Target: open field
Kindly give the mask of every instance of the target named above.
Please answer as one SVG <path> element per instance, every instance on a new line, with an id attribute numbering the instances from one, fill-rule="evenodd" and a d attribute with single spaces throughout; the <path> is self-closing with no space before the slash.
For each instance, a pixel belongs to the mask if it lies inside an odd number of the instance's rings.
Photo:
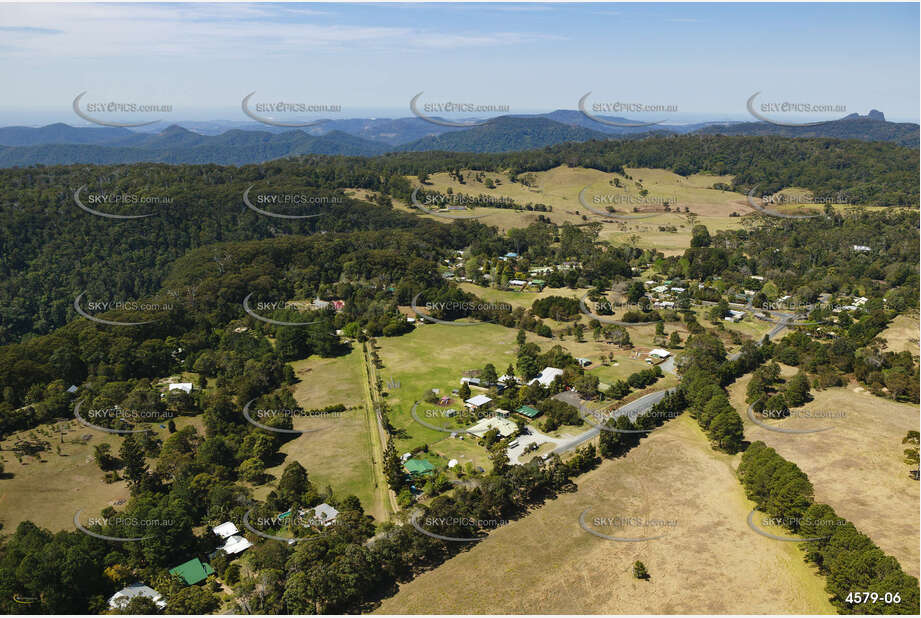
<path id="1" fill-rule="evenodd" d="M 39 426 L 36 430 L 21 432 L 2 441 L 4 474 L 0 482 L 0 518 L 4 533 L 12 533 L 21 521 L 30 520 L 39 526 L 54 531 L 74 529 L 73 518 L 76 511 L 83 510 L 83 516 L 96 515 L 106 506 L 116 506 L 116 502 L 129 499 L 129 491 L 124 480 L 109 484 L 103 481 L 104 474 L 94 460 L 94 446 L 109 442 L 116 457 L 123 440 L 120 436 L 89 428 L 74 420 L 63 423 L 69 426 L 62 445 L 60 435 L 41 435 L 40 431 L 51 432 L 61 424 Z M 10 449 L 18 439 L 30 439 L 30 434 L 51 444 L 49 449 L 35 456 L 24 456 L 21 464 Z M 70 441 L 85 435 L 93 435 L 85 444 Z M 61 456 L 56 453 L 56 446 L 61 447 Z"/>
<path id="2" fill-rule="evenodd" d="M 21 521 L 30 520 L 42 527 L 53 531 L 74 529 L 73 517 L 77 510 L 82 510 L 84 521 L 87 516 L 96 515 L 108 505 L 120 509 L 130 496 L 126 482 L 120 481 L 109 484 L 104 481 L 104 472 L 100 470 L 94 459 L 94 446 L 103 443 L 110 444 L 112 453 L 117 456 L 123 440 L 122 436 L 87 427 L 72 419 L 52 424 L 41 425 L 32 430 L 20 432 L 5 439 L 0 444 L 4 473 L 0 481 L 0 522 L 3 530 L 12 532 Z M 47 441 L 51 448 L 35 456 L 23 456 L 21 464 L 11 449 L 18 439 L 38 439 Z M 204 435 L 204 427 L 200 417 L 180 416 L 174 419 L 177 430 L 193 425 L 200 435 Z M 162 441 L 169 436 L 169 431 L 156 422 L 148 425 Z M 67 428 L 62 444 L 59 429 L 63 423 Z M 93 436 L 84 444 L 78 439 L 87 435 Z M 62 455 L 56 454 L 58 445 Z M 153 466 L 153 460 L 148 459 L 148 463 Z"/>
<path id="3" fill-rule="evenodd" d="M 380 513 L 374 513 L 374 480 L 372 471 L 369 427 L 363 401 L 361 379 L 361 350 L 357 347 L 347 355 L 333 358 L 312 357 L 291 363 L 301 381 L 293 389 L 294 398 L 305 411 L 339 403 L 346 405 L 349 409 L 340 415 L 326 417 L 294 418 L 294 429 L 308 431 L 285 443 L 279 451 L 286 456 L 280 465 L 267 469 L 267 473 L 279 479 L 287 463 L 298 461 L 304 466 L 313 484 L 322 491 L 328 484 L 339 499 L 351 493 L 357 496 L 366 510 L 378 517 Z M 261 498 L 268 494 L 270 485 L 255 488 L 254 495 Z"/>
<path id="4" fill-rule="evenodd" d="M 361 370 L 361 350 L 357 344 L 348 355 L 339 357 L 323 358 L 315 356 L 289 363 L 300 381 L 293 388 L 292 393 L 299 404 L 305 409 L 315 409 L 341 403 L 349 407 L 361 404 L 363 400 L 361 386 L 362 375 Z"/>
<path id="5" fill-rule="evenodd" d="M 445 193 L 449 187 L 456 193 L 510 198 L 519 204 L 543 204 L 552 208 L 552 212 L 516 211 L 509 209 L 477 208 L 475 214 L 482 215 L 482 222 L 506 230 L 513 227 L 525 227 L 543 215 L 559 225 L 565 222 L 576 224 L 603 220 L 579 202 L 579 193 L 586 188 L 585 200 L 596 210 L 603 210 L 603 205 L 596 207 L 593 203 L 594 196 L 606 196 L 620 213 L 629 214 L 634 207 L 661 212 L 655 216 L 635 222 L 604 222 L 600 239 L 618 243 L 628 242 L 633 234 L 640 235 L 638 246 L 659 248 L 667 254 L 679 253 L 689 246 L 691 226 L 683 211 L 686 207 L 699 216 L 699 222 L 707 225 L 710 230 L 738 228 L 743 225 L 741 216 L 730 217 L 733 212 L 743 216 L 752 212 L 743 194 L 709 188 L 716 183 L 730 183 L 731 177 L 695 174 L 686 178 L 665 170 L 642 168 L 629 168 L 625 170 L 632 178 L 585 168 L 560 166 L 546 171 L 532 173 L 532 186 L 510 182 L 505 174 L 485 173 L 485 177 L 500 182 L 491 190 L 475 179 L 475 173 L 466 169 L 464 173 L 466 182 L 462 185 L 444 172 L 430 175 L 427 187 Z M 395 207 L 420 213 L 412 204 L 395 203 Z M 667 200 L 672 213 L 663 212 L 662 203 Z M 675 226 L 675 231 L 660 231 L 658 226 Z M 616 176 L 622 184 L 617 188 L 610 183 Z M 367 195 L 359 190 L 353 190 L 356 196 Z M 409 179 L 418 187 L 418 179 Z M 674 213 L 679 207 L 683 214 Z"/>
<path id="6" fill-rule="evenodd" d="M 749 419 L 744 398 L 750 375 L 744 377 L 730 387 L 732 403 L 743 417 L 746 440 L 760 440 L 772 447 L 782 456 L 798 465 L 809 477 L 815 488 L 815 500 L 831 505 L 839 515 L 849 520 L 885 551 L 897 558 L 905 571 L 915 576 L 919 575 L 919 484 L 908 477 L 909 466 L 902 461 L 904 446 L 901 442 L 908 430 L 919 430 L 919 413 L 916 405 L 898 403 L 874 396 L 853 383 L 846 387 L 813 392 L 814 400 L 802 407 L 815 412 L 842 413 L 844 417 L 823 419 L 793 417 L 778 421 L 771 420 L 766 424 L 797 429 L 810 429 L 832 426 L 832 430 L 805 434 L 780 433 L 759 427 Z M 793 373 L 785 369 L 784 376 Z"/>
<path id="7" fill-rule="evenodd" d="M 713 452 L 693 420 L 683 415 L 661 427 L 623 459 L 604 462 L 599 468 L 578 478 L 578 491 L 558 497 L 523 518 L 493 531 L 484 541 L 403 586 L 379 607 L 378 613 L 701 613 L 835 613 L 824 592 L 824 580 L 802 561 L 802 552 L 793 544 L 774 541 L 752 532 L 745 522 L 751 506 L 734 474 L 736 458 Z M 668 526 L 595 526 L 594 517 L 633 517 L 670 522 Z M 586 524 L 604 535 L 642 537 L 665 535 L 661 539 L 638 542 L 619 542 L 596 537 L 579 527 L 578 518 L 587 508 Z M 632 576 L 632 563 L 641 559 L 652 577 L 646 582 Z"/>
<path id="8" fill-rule="evenodd" d="M 909 316 L 904 314 L 896 317 L 885 331 L 878 336 L 886 340 L 888 346 L 887 350 L 895 352 L 908 351 L 914 356 L 919 356 L 919 319 L 917 314 Z"/>
<path id="9" fill-rule="evenodd" d="M 448 433 L 426 428 L 413 420 L 410 413 L 414 402 L 422 400 L 426 391 L 433 388 L 439 389 L 441 395 L 452 396 L 452 401 L 446 408 L 461 409 L 464 403 L 450 392 L 459 388 L 463 370 L 480 369 L 487 363 L 492 362 L 500 376 L 516 359 L 516 330 L 492 324 L 478 323 L 470 326 L 457 326 L 434 324 L 426 324 L 400 337 L 377 339 L 383 366 L 379 371 L 388 394 L 386 399 L 391 408 L 390 421 L 398 430 L 405 430 L 407 436 L 395 439 L 398 451 L 404 452 L 426 443 L 432 446 L 443 440 L 452 440 Z M 432 404 L 420 403 L 419 414 L 423 419 L 425 410 L 440 407 Z M 399 383 L 399 388 L 388 388 L 391 379 Z M 431 424 L 446 425 L 445 420 L 433 419 Z M 485 391 L 473 388 L 474 393 Z"/>

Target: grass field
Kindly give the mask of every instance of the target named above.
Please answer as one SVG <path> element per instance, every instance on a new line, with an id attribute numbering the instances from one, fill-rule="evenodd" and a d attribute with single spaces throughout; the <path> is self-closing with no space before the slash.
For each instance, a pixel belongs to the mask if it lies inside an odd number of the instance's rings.
<path id="1" fill-rule="evenodd" d="M 887 340 L 887 351 L 899 352 L 907 350 L 914 356 L 919 356 L 919 319 L 917 314 L 911 315 L 905 315 L 904 314 L 896 317 L 885 331 L 878 336 Z"/>
<path id="2" fill-rule="evenodd" d="M 611 196 L 619 213 L 629 214 L 633 207 L 660 209 L 661 200 L 668 200 L 671 210 L 688 208 L 712 231 L 742 227 L 742 217 L 729 217 L 733 211 L 743 216 L 752 212 L 743 194 L 709 188 L 715 183 L 732 181 L 730 177 L 696 174 L 685 178 L 668 171 L 643 168 L 629 168 L 625 170 L 633 179 L 592 169 L 562 166 L 542 172 L 535 172 L 533 186 L 509 182 L 505 175 L 487 172 L 485 177 L 502 182 L 489 190 L 484 183 L 476 181 L 471 171 L 465 171 L 466 184 L 461 184 L 444 172 L 429 176 L 429 189 L 445 192 L 449 187 L 456 193 L 512 198 L 518 204 L 544 204 L 552 208 L 552 212 L 546 213 L 477 207 L 475 215 L 483 215 L 482 222 L 499 227 L 503 231 L 513 227 L 526 227 L 542 214 L 558 224 L 566 222 L 575 224 L 602 220 L 579 202 L 579 193 L 587 187 L 586 200 L 590 202 L 594 195 Z M 689 246 L 691 226 L 684 214 L 662 212 L 654 217 L 633 222 L 604 222 L 601 239 L 619 243 L 629 242 L 634 234 L 639 236 L 638 246 L 658 248 L 667 254 L 679 253 Z M 420 212 L 411 205 L 395 203 L 396 208 Z M 617 176 L 623 185 L 620 189 L 608 183 Z M 676 226 L 676 232 L 660 231 L 659 226 Z M 636 182 L 640 182 L 647 195 L 642 197 Z M 364 195 L 360 190 L 355 190 L 356 196 Z M 418 185 L 417 179 L 410 178 L 411 182 Z"/>
<path id="3" fill-rule="evenodd" d="M 426 443 L 446 452 L 459 447 L 442 444 L 443 441 L 457 442 L 447 433 L 424 427 L 412 419 L 411 410 L 414 402 L 422 400 L 427 389 L 438 388 L 441 395 L 451 396 L 451 390 L 460 388 L 460 380 L 464 370 L 481 369 L 487 363 L 493 363 L 500 375 L 516 360 L 516 339 L 517 331 L 493 324 L 478 324 L 470 326 L 457 326 L 434 324 L 427 324 L 399 337 L 378 339 L 379 353 L 384 366 L 378 371 L 384 381 L 388 404 L 391 408 L 390 422 L 399 430 L 405 430 L 406 437 L 396 437 L 395 444 L 401 453 Z M 418 412 L 423 419 L 425 410 L 439 408 L 431 404 L 421 403 Z M 461 409 L 464 403 L 453 395 L 450 408 Z M 430 424 L 447 425 L 447 420 L 434 419 Z M 399 383 L 399 388 L 387 388 L 390 379 Z M 474 388 L 473 392 L 484 392 Z"/>
<path id="4" fill-rule="evenodd" d="M 35 429 L 11 435 L 1 443 L 4 474 L 0 481 L 0 521 L 3 531 L 12 533 L 21 521 L 30 520 L 42 527 L 54 531 L 74 529 L 73 518 L 76 511 L 83 510 L 83 519 L 90 515 L 96 515 L 107 506 L 119 508 L 130 496 L 126 483 L 122 481 L 107 484 L 94 458 L 94 446 L 103 443 L 110 444 L 112 453 L 117 456 L 123 440 L 122 436 L 86 427 L 75 420 L 42 425 Z M 18 439 L 38 439 L 48 441 L 50 448 L 36 456 L 23 456 L 21 464 L 11 449 Z M 177 417 L 175 423 L 178 429 L 192 424 L 203 434 L 201 421 L 196 417 Z M 163 439 L 169 435 L 167 430 L 151 423 L 150 427 Z M 67 426 L 63 444 L 58 429 L 62 424 Z M 85 444 L 77 439 L 86 435 L 92 436 Z M 59 445 L 61 454 L 56 453 Z"/>
<path id="5" fill-rule="evenodd" d="M 692 419 L 682 416 L 659 429 L 623 459 L 605 462 L 597 469 L 577 479 L 579 490 L 552 500 L 525 517 L 491 532 L 487 539 L 405 585 L 376 610 L 380 613 L 560 613 L 571 614 L 594 613 L 746 613 L 835 613 L 824 592 L 824 580 L 803 562 L 801 552 L 794 544 L 777 542 L 753 533 L 745 522 L 751 506 L 734 474 L 737 458 L 714 453 Z M 579 527 L 578 517 L 586 509 L 591 509 L 586 521 L 592 526 L 592 517 L 633 517 L 674 522 L 674 527 L 595 528 L 605 535 L 646 537 L 664 533 L 664 539 L 640 542 L 617 542 L 592 536 Z M 632 576 L 632 563 L 641 559 L 652 577 L 646 582 Z"/>
<path id="6" fill-rule="evenodd" d="M 369 427 L 363 401 L 361 379 L 361 350 L 356 346 L 348 355 L 331 358 L 311 357 L 291 364 L 301 381 L 294 386 L 293 393 L 298 405 L 307 410 L 342 403 L 351 409 L 341 415 L 333 417 L 294 418 L 294 429 L 309 431 L 285 443 L 279 451 L 285 455 L 284 462 L 266 471 L 278 479 L 289 462 L 298 461 L 305 467 L 312 483 L 321 490 L 329 485 L 337 497 L 341 498 L 349 494 L 356 494 L 365 509 L 379 519 L 383 513 L 375 512 L 374 479 L 372 470 Z M 254 495 L 261 499 L 268 493 L 273 483 L 255 488 Z"/>
<path id="7" fill-rule="evenodd" d="M 805 434 L 788 434 L 767 430 L 752 423 L 746 414 L 745 391 L 751 376 L 746 376 L 730 387 L 732 402 L 744 419 L 746 440 L 762 440 L 784 457 L 800 466 L 814 484 L 816 501 L 830 504 L 839 515 L 849 520 L 885 551 L 897 558 L 905 571 L 915 576 L 919 575 L 919 484 L 908 477 L 909 466 L 902 461 L 904 446 L 900 443 L 908 430 L 919 430 L 918 406 L 898 403 L 877 397 L 852 384 L 845 388 L 835 388 L 814 392 L 814 400 L 802 407 L 807 410 L 845 413 L 843 418 L 825 419 L 792 418 L 768 423 L 793 428 L 808 429 L 832 426 L 832 430 Z"/>

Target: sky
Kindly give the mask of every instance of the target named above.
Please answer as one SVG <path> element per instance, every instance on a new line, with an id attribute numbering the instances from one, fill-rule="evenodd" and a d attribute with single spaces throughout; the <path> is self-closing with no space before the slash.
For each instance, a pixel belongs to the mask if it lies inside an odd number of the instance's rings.
<path id="1" fill-rule="evenodd" d="M 175 120 L 246 120 L 239 103 L 247 93 L 257 92 L 252 101 L 339 105 L 342 111 L 324 117 L 410 116 L 409 99 L 423 91 L 420 103 L 445 101 L 506 106 L 511 114 L 576 109 L 580 97 L 592 91 L 590 102 L 622 102 L 677 107 L 673 120 L 711 118 L 748 119 L 745 100 L 760 90 L 759 101 L 844 105 L 848 113 L 880 109 L 890 120 L 919 121 L 919 4 L 491 4 L 0 4 L 0 74 L 6 86 L 0 104 L 0 124 L 33 124 L 51 120 L 86 125 L 71 109 L 75 95 L 87 91 L 83 103 L 111 101 L 171 105 L 170 113 L 152 115 Z M 616 114 L 646 120 L 650 113 Z"/>

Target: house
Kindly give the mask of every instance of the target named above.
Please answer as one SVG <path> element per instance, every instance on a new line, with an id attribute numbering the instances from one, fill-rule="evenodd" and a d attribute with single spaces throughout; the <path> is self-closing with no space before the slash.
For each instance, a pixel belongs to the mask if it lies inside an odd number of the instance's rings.
<path id="1" fill-rule="evenodd" d="M 853 249 L 854 251 L 863 252 L 867 252 L 871 251 L 871 247 L 863 245 L 853 245 Z"/>
<path id="2" fill-rule="evenodd" d="M 592 360 L 585 358 L 576 358 L 575 360 L 579 363 L 580 367 L 587 367 L 592 364 Z"/>
<path id="3" fill-rule="evenodd" d="M 233 522 L 228 521 L 212 528 L 213 532 L 221 538 L 225 539 L 233 535 L 239 534 L 239 530 Z"/>
<path id="4" fill-rule="evenodd" d="M 861 306 L 865 304 L 868 300 L 868 298 L 866 297 L 857 297 L 853 299 L 853 304 L 857 306 Z"/>
<path id="5" fill-rule="evenodd" d="M 527 285 L 527 281 L 522 280 L 518 279 L 512 279 L 507 283 L 511 286 L 523 286 Z"/>
<path id="6" fill-rule="evenodd" d="M 753 279 L 760 281 L 764 281 L 764 276 L 750 275 L 750 278 Z"/>
<path id="7" fill-rule="evenodd" d="M 509 374 L 505 374 L 498 378 L 499 383 L 507 385 L 515 384 L 519 381 L 517 377 Z"/>
<path id="8" fill-rule="evenodd" d="M 339 513 L 335 508 L 326 503 L 322 503 L 314 508 L 314 514 L 317 522 L 324 527 L 334 524 Z"/>
<path id="9" fill-rule="evenodd" d="M 675 304 L 673 301 L 657 301 L 653 303 L 653 308 L 674 308 Z"/>
<path id="10" fill-rule="evenodd" d="M 531 282 L 532 285 L 537 286 L 543 288 L 546 284 L 545 280 L 539 279 L 533 279 Z"/>
<path id="11" fill-rule="evenodd" d="M 434 470 L 434 466 L 426 460 L 413 458 L 408 460 L 404 463 L 404 467 L 408 473 L 414 476 L 418 476 L 431 474 Z"/>
<path id="12" fill-rule="evenodd" d="M 481 439 L 489 430 L 496 429 L 502 437 L 507 437 L 513 435 L 517 429 L 517 425 L 512 421 L 506 418 L 490 417 L 481 420 L 467 430 L 470 433 Z"/>
<path id="13" fill-rule="evenodd" d="M 505 255 L 506 258 L 518 258 L 519 256 L 520 255 L 516 252 L 507 252 Z"/>
<path id="14" fill-rule="evenodd" d="M 545 367 L 537 378 L 532 379 L 529 383 L 530 384 L 537 382 L 541 384 L 542 386 L 547 387 L 553 382 L 556 377 L 563 375 L 563 370 L 561 369 L 550 367 Z"/>
<path id="15" fill-rule="evenodd" d="M 539 410 L 531 406 L 527 405 L 523 405 L 516 409 L 516 413 L 525 417 L 532 420 L 536 418 L 542 414 Z"/>
<path id="16" fill-rule="evenodd" d="M 472 410 L 476 410 L 490 403 L 493 400 L 486 395 L 480 394 L 465 400 L 465 405 Z"/>
<path id="17" fill-rule="evenodd" d="M 207 563 L 202 563 L 198 558 L 194 558 L 184 563 L 168 570 L 170 574 L 180 577 L 186 585 L 193 585 L 205 580 L 208 576 L 214 573 L 213 568 Z"/>
<path id="18" fill-rule="evenodd" d="M 496 408 L 494 411 L 495 415 L 500 418 L 508 418 L 510 415 L 510 411 L 499 408 Z"/>
<path id="19" fill-rule="evenodd" d="M 224 544 L 220 549 L 224 551 L 228 555 L 234 555 L 238 554 L 252 546 L 252 543 L 244 537 L 239 535 L 232 535 L 227 538 Z"/>
<path id="20" fill-rule="evenodd" d="M 745 316 L 745 312 L 742 311 L 732 310 L 731 309 L 727 311 L 730 315 L 724 317 L 724 321 L 739 322 Z"/>
<path id="21" fill-rule="evenodd" d="M 669 357 L 670 353 L 666 350 L 660 348 L 656 348 L 649 352 L 648 356 L 655 358 L 661 359 L 665 359 Z"/>
<path id="22" fill-rule="evenodd" d="M 680 294 L 686 291 L 686 288 L 678 287 L 669 287 L 670 291 Z"/>
<path id="23" fill-rule="evenodd" d="M 77 392 L 78 388 L 76 385 L 72 385 L 65 391 L 69 394 L 73 394 Z"/>
<path id="24" fill-rule="evenodd" d="M 466 383 L 471 386 L 481 386 L 481 382 L 479 378 L 469 377 L 462 377 L 460 381 L 462 384 Z"/>
<path id="25" fill-rule="evenodd" d="M 448 463 L 448 468 L 450 469 L 456 467 L 459 463 L 457 459 L 450 459 Z"/>
<path id="26" fill-rule="evenodd" d="M 658 293 L 663 293 L 667 291 L 668 290 L 668 286 L 664 285 L 660 285 L 653 288 L 652 289 L 653 292 Z"/>
<path id="27" fill-rule="evenodd" d="M 190 394 L 193 387 L 193 383 L 174 383 L 168 385 L 168 391 L 180 390 L 188 394 Z"/>
<path id="28" fill-rule="evenodd" d="M 146 597 L 151 599 L 158 608 L 163 609 L 168 605 L 159 592 L 139 582 L 130 585 L 115 593 L 108 601 L 109 607 L 116 610 L 123 610 L 133 598 L 140 597 Z"/>

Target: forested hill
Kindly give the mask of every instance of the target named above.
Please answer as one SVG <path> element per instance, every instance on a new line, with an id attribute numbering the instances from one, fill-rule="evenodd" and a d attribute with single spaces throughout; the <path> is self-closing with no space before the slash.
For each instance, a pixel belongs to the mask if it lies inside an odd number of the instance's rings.
<path id="1" fill-rule="evenodd" d="M 813 126 L 795 127 L 780 126 L 763 122 L 736 123 L 725 125 L 714 125 L 699 129 L 702 134 L 719 134 L 733 136 L 761 136 L 770 135 L 787 137 L 806 138 L 815 137 L 889 142 L 912 148 L 918 148 L 921 137 L 918 124 L 889 122 L 879 118 L 853 115 L 853 116 Z"/>
<path id="2" fill-rule="evenodd" d="M 30 333 L 45 333 L 65 323 L 75 296 L 85 290 L 125 299 L 139 298 L 157 290 L 170 263 L 188 250 L 222 241 L 253 240 L 288 234 L 414 227 L 419 219 L 389 209 L 389 196 L 407 199 L 412 189 L 406 176 L 468 168 L 497 171 L 515 183 L 518 174 L 569 165 L 619 172 L 625 166 L 669 169 L 684 175 L 702 171 L 734 175 L 735 190 L 767 192 L 793 186 L 808 189 L 820 196 L 844 195 L 851 204 L 918 204 L 918 151 L 890 144 L 767 137 L 738 138 L 694 135 L 626 141 L 594 141 L 554 146 L 539 150 L 498 154 L 448 153 L 444 152 L 392 154 L 371 158 L 320 155 L 240 167 L 147 165 L 56 167 L 0 170 L 0 245 L 3 254 L 0 263 L 0 343 L 15 341 Z M 296 220 L 261 215 L 243 205 L 243 192 L 252 185 L 253 199 L 262 194 L 306 196 L 316 206 L 288 208 L 277 213 L 320 216 Z M 85 204 L 94 209 L 115 214 L 153 214 L 143 219 L 118 220 L 92 215 L 76 205 L 73 192 L 85 185 L 83 201 L 88 202 L 91 195 L 129 195 L 157 203 L 112 205 Z M 385 195 L 379 205 L 344 198 L 342 188 L 366 188 Z"/>

